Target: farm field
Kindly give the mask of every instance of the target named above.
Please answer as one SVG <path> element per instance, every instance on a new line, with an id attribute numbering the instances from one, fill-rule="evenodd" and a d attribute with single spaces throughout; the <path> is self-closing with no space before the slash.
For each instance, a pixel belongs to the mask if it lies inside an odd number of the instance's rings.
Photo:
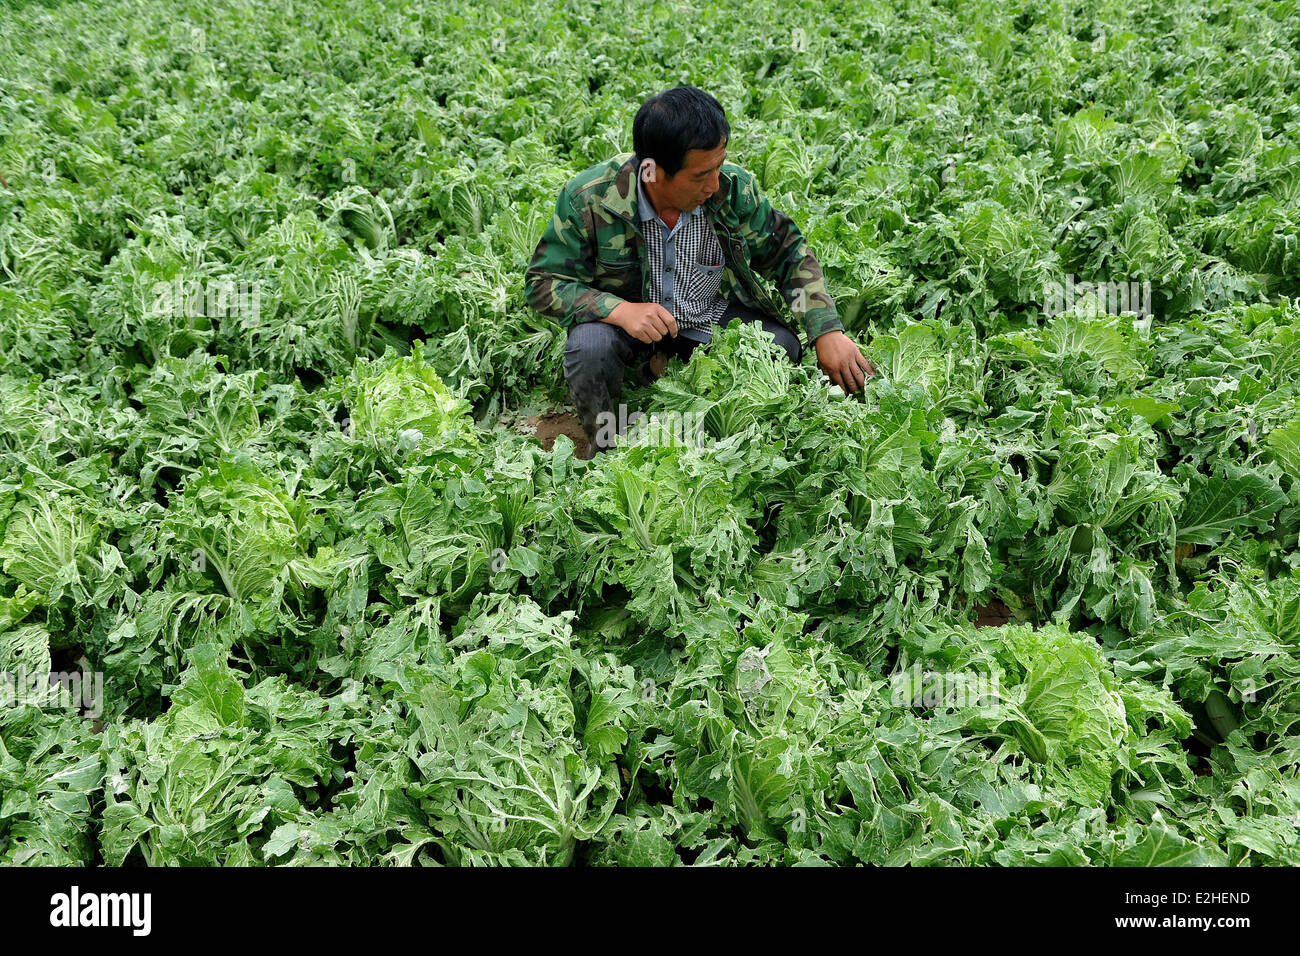
<path id="1" fill-rule="evenodd" d="M 1274 866 L 1300 863 L 1300 9 L 1294 0 L 740 2 L 267 0 L 261 4 L 111 0 L 13 4 L 0 13 L 0 863 L 8 865 L 613 865 Z M 847 330 L 881 370 L 856 398 L 831 387 L 814 362 L 773 361 L 771 337 L 739 324 L 623 401 L 652 423 L 592 462 L 577 457 L 561 369 L 566 330 L 527 306 L 523 274 L 569 178 L 631 148 L 631 118 L 646 96 L 681 82 L 717 96 L 733 129 L 727 153 L 804 232 Z"/>

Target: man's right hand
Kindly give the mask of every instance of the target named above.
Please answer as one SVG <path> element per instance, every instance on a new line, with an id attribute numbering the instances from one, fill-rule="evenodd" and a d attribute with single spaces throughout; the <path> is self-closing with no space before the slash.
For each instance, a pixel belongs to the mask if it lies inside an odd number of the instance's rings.
<path id="1" fill-rule="evenodd" d="M 676 321 L 670 312 L 657 303 L 622 302 L 603 321 L 621 328 L 635 338 L 644 343 L 651 343 L 659 341 L 666 335 L 676 337 L 678 330 Z"/>

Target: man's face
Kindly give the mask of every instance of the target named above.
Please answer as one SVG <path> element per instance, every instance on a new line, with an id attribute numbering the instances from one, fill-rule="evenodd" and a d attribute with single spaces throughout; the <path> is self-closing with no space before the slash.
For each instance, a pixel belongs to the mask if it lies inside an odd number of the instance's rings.
<path id="1" fill-rule="evenodd" d="M 672 177 L 661 176 L 657 183 L 660 200 L 682 211 L 688 211 L 702 204 L 719 188 L 719 170 L 725 159 L 727 142 L 725 137 L 714 150 L 690 149 L 685 155 L 683 167 Z"/>

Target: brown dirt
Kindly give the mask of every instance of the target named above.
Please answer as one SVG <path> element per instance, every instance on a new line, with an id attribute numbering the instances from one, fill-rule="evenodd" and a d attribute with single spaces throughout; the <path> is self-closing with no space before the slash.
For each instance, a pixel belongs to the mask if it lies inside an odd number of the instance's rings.
<path id="1" fill-rule="evenodd" d="M 531 429 L 547 453 L 551 451 L 556 437 L 562 434 L 569 436 L 575 447 L 575 456 L 581 458 L 585 456 L 587 449 L 587 440 L 579 421 L 573 413 L 548 412 L 543 414 L 526 418 L 524 424 Z"/>
<path id="2" fill-rule="evenodd" d="M 1001 600 L 995 597 L 984 605 L 976 606 L 977 619 L 975 623 L 975 627 L 993 627 L 1007 624 L 1012 618 L 1011 609 Z"/>

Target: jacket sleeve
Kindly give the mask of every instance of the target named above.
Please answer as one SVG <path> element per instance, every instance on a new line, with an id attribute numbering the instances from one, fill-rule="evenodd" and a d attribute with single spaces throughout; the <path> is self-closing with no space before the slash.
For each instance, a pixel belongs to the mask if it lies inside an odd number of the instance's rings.
<path id="1" fill-rule="evenodd" d="M 810 250 L 800 230 L 790 218 L 774 208 L 760 191 L 752 174 L 745 173 L 738 184 L 737 213 L 755 251 L 751 264 L 754 271 L 774 281 L 797 321 L 802 323 L 810 343 L 823 333 L 844 328 L 828 292 L 821 266 Z"/>
<path id="2" fill-rule="evenodd" d="M 564 327 L 605 318 L 625 299 L 591 287 L 595 266 L 594 229 L 589 210 L 581 210 L 575 206 L 570 188 L 566 187 L 559 195 L 552 219 L 544 232 L 525 275 L 525 289 L 528 303 L 534 310 L 555 320 Z"/>

